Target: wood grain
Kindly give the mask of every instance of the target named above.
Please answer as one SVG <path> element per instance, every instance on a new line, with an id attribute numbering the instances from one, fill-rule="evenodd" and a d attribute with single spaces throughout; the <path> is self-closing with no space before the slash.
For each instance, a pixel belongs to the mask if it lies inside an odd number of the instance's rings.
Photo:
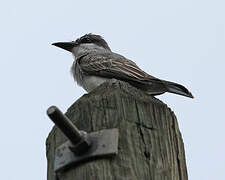
<path id="1" fill-rule="evenodd" d="M 82 163 L 59 174 L 59 180 L 188 180 L 187 173 L 183 141 L 179 130 L 177 120 L 173 112 L 161 101 L 133 87 L 127 83 L 115 80 L 110 80 L 94 90 L 90 93 L 83 96 L 72 105 L 65 114 L 80 130 L 84 130 L 90 132 L 111 128 L 119 128 L 119 153 L 116 157 L 96 159 L 88 162 Z M 48 167 L 48 180 L 54 180 L 54 176 L 53 168 L 55 147 L 56 148 L 68 139 L 54 126 L 47 139 L 46 144 Z"/>

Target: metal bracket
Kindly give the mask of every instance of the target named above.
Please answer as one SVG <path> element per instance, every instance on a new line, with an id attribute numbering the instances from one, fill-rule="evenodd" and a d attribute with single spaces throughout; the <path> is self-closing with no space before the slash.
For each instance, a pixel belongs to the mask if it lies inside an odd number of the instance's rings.
<path id="1" fill-rule="evenodd" d="M 118 129 L 105 129 L 107 130 L 103 130 L 96 132 L 95 132 L 88 134 L 89 137 L 92 143 L 91 147 L 88 150 L 88 151 L 83 154 L 79 155 L 77 155 L 71 151 L 71 147 L 73 147 L 72 142 L 68 141 L 63 144 L 56 149 L 54 169 L 56 172 L 72 166 L 73 165 L 75 165 L 80 162 L 92 159 L 95 159 L 95 157 L 102 157 L 116 155 L 118 152 Z"/>
<path id="2" fill-rule="evenodd" d="M 56 147 L 55 155 L 54 170 L 56 173 L 79 163 L 79 162 L 86 161 L 99 157 L 103 157 L 115 155 L 118 153 L 118 145 L 119 133 L 118 129 L 107 129 L 87 134 L 85 131 L 79 131 L 75 125 L 55 106 L 51 106 L 47 111 L 49 117 L 64 134 L 69 140 L 64 143 L 57 148 Z"/>

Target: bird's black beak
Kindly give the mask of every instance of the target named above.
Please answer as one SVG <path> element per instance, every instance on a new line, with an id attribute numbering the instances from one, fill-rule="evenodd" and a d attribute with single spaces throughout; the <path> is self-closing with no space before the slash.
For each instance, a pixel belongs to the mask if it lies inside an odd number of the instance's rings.
<path id="1" fill-rule="evenodd" d="M 57 43 L 53 43 L 51 44 L 55 46 L 63 49 L 71 52 L 73 47 L 75 46 L 75 42 L 55 42 Z"/>

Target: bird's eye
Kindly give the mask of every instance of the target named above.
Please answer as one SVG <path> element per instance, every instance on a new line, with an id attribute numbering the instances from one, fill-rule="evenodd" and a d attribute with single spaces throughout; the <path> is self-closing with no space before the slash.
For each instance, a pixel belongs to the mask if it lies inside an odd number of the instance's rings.
<path id="1" fill-rule="evenodd" d="M 77 39 L 76 41 L 71 41 L 76 45 L 80 44 L 79 43 Z"/>

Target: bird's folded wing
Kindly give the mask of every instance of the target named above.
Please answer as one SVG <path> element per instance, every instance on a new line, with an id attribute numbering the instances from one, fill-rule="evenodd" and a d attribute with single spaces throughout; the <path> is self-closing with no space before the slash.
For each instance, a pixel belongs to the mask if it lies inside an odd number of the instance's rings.
<path id="1" fill-rule="evenodd" d="M 130 60 L 129 60 L 122 56 L 116 54 L 112 55 L 95 55 L 91 54 L 93 55 L 87 55 L 83 56 L 79 59 L 78 59 L 80 67 L 83 72 L 88 74 L 91 75 L 96 75 L 111 78 L 117 78 L 122 80 L 126 80 L 137 81 L 143 83 L 148 83 L 153 81 L 157 81 L 159 82 L 160 80 L 152 76 L 151 76 L 140 69 L 135 63 Z"/>

